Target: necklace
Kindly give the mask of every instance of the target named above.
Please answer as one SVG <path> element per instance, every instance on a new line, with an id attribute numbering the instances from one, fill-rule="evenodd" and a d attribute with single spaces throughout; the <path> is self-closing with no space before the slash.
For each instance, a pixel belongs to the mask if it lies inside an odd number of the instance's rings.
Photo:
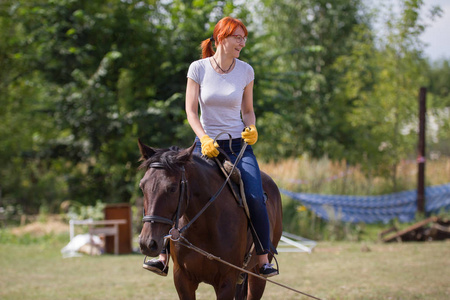
<path id="1" fill-rule="evenodd" d="M 215 59 L 213 55 L 212 57 L 217 67 L 224 73 L 228 73 L 234 64 L 235 62 L 234 58 L 233 61 L 229 68 L 226 71 L 222 69 Z"/>

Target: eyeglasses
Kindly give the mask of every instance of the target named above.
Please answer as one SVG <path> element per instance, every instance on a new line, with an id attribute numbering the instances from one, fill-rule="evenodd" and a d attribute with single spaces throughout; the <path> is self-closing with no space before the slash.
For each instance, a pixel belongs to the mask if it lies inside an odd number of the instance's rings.
<path id="1" fill-rule="evenodd" d="M 233 36 L 235 38 L 238 43 L 242 43 L 242 42 L 246 43 L 247 41 L 247 37 L 243 37 L 239 35 L 230 35 Z"/>

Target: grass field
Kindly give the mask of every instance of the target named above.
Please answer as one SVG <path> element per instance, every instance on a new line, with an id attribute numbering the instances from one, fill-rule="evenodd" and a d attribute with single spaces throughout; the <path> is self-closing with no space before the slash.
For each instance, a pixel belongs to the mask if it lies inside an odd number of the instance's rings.
<path id="1" fill-rule="evenodd" d="M 279 253 L 278 258 L 281 274 L 271 279 L 275 281 L 324 299 L 450 299 L 450 241 L 444 242 L 389 244 L 374 243 L 320 242 L 312 254 L 298 253 Z M 0 244 L 0 299 L 170 299 L 177 299 L 170 271 L 168 277 L 162 278 L 141 268 L 143 256 L 139 254 L 123 255 L 118 256 L 108 255 L 94 257 L 88 256 L 63 259 L 59 251 L 66 243 L 61 239 L 50 239 L 46 242 L 34 243 L 26 245 L 15 243 Z M 269 283 L 263 299 L 308 299 L 308 298 Z M 197 293 L 197 299 L 214 299 L 214 293 L 211 287 L 202 284 Z"/>

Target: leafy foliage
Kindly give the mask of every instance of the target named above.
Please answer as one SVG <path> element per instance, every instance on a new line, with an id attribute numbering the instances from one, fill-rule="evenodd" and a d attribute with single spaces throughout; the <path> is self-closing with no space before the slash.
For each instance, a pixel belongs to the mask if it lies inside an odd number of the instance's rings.
<path id="1" fill-rule="evenodd" d="M 89 1 L 67 0 L 5 0 L 0 3 L 0 143 L 1 206 L 15 206 L 17 211 L 38 212 L 40 205 L 57 212 L 61 201 L 71 200 L 84 205 L 92 205 L 99 199 L 105 202 L 130 202 L 139 197 L 137 165 L 138 153 L 136 142 L 138 138 L 155 147 L 165 147 L 175 144 L 183 147 L 192 144 L 194 134 L 187 123 L 184 111 L 184 94 L 188 65 L 200 55 L 199 43 L 211 35 L 215 22 L 227 14 L 241 18 L 249 27 L 250 40 L 241 57 L 255 68 L 255 105 L 261 138 L 255 150 L 261 159 L 280 159 L 307 153 L 314 157 L 328 156 L 333 159 L 346 159 L 351 163 L 363 162 L 369 169 L 392 176 L 392 167 L 402 158 L 414 152 L 414 129 L 404 135 L 404 130 L 414 123 L 416 94 L 420 85 L 428 85 L 433 106 L 430 110 L 444 129 L 449 127 L 448 62 L 434 66 L 423 59 L 417 38 L 425 27 L 419 20 L 419 11 L 423 1 L 405 1 L 401 15 L 391 16 L 387 35 L 378 42 L 371 27 L 372 13 L 365 8 L 360 0 L 322 1 L 264 0 L 251 2 L 199 0 L 137 0 L 119 1 L 107 0 Z M 434 142 L 443 154 L 450 149 L 438 145 L 440 140 L 449 141 L 449 135 L 440 130 Z"/>
<path id="2" fill-rule="evenodd" d="M 265 11 L 264 18 L 267 34 L 264 41 L 272 50 L 265 53 L 268 57 L 265 68 L 256 72 L 263 75 L 264 109 L 270 108 L 268 114 L 263 116 L 262 124 L 265 132 L 279 147 L 274 149 L 270 146 L 263 150 L 264 155 L 273 157 L 298 155 L 306 152 L 311 153 L 313 157 L 319 157 L 325 154 L 335 155 L 337 147 L 351 147 L 355 140 L 349 139 L 341 113 L 352 104 L 343 98 L 336 98 L 338 88 L 335 83 L 342 75 L 332 66 L 340 56 L 346 54 L 353 43 L 354 33 L 358 27 L 368 22 L 358 15 L 361 4 L 359 0 L 327 1 L 288 1 L 263 1 L 270 10 Z"/>

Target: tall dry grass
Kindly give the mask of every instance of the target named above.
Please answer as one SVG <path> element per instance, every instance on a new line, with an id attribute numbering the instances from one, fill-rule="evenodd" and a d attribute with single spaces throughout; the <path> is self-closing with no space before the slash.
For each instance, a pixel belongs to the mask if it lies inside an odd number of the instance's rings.
<path id="1" fill-rule="evenodd" d="M 272 177 L 280 187 L 291 191 L 324 194 L 361 195 L 377 195 L 413 189 L 417 188 L 418 167 L 416 162 L 411 160 L 402 160 L 397 167 L 396 186 L 395 190 L 392 178 L 385 178 L 378 176 L 372 176 L 362 170 L 360 165 L 350 166 L 344 161 L 338 162 L 334 162 L 327 158 L 317 159 L 311 159 L 306 156 L 299 158 L 292 158 L 277 163 L 273 162 L 263 163 L 260 164 L 261 169 Z M 432 160 L 428 160 L 425 167 L 426 175 L 426 185 L 430 186 L 450 183 L 450 157 L 441 157 L 438 159 Z"/>
<path id="2" fill-rule="evenodd" d="M 417 188 L 418 167 L 416 161 L 405 160 L 398 164 L 395 188 L 391 178 L 386 178 L 378 176 L 371 176 L 362 170 L 361 166 L 348 166 L 345 161 L 334 162 L 326 158 L 315 160 L 304 157 L 277 162 L 261 163 L 259 167 L 273 178 L 280 188 L 295 192 L 338 195 L 379 195 L 408 190 L 413 190 Z M 380 224 L 373 225 L 344 223 L 338 219 L 327 222 L 318 217 L 299 202 L 293 200 L 288 197 L 283 197 L 283 230 L 308 238 L 318 240 L 345 240 L 349 241 L 370 240 L 377 240 L 377 234 L 387 225 Z M 426 161 L 426 185 L 431 186 L 450 183 L 450 157 L 442 157 L 435 160 Z M 404 225 L 396 224 L 399 228 Z"/>

